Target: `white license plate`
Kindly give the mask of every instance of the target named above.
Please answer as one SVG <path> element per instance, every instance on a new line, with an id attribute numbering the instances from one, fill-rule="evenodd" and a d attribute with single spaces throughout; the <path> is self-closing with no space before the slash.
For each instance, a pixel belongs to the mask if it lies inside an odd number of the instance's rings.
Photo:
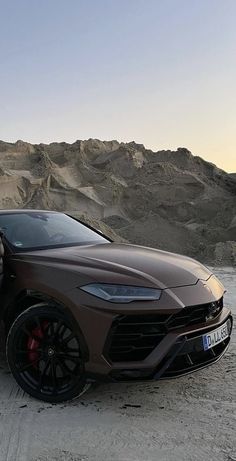
<path id="1" fill-rule="evenodd" d="M 227 322 L 220 327 L 202 336 L 204 350 L 206 350 L 210 349 L 223 341 L 228 337 L 230 332 L 229 331 L 228 324 Z"/>

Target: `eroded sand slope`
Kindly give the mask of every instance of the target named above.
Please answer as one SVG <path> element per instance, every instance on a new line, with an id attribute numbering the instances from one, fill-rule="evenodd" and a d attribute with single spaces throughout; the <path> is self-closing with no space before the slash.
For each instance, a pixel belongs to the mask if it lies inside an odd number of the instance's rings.
<path id="1" fill-rule="evenodd" d="M 186 148 L 180 148 L 176 151 L 165 151 L 153 152 L 135 143 L 120 143 L 116 141 L 104 142 L 92 139 L 87 141 L 77 141 L 73 144 L 59 143 L 33 145 L 19 141 L 14 144 L 0 142 L 0 208 L 15 208 L 20 207 L 65 210 L 93 221 L 96 226 L 105 224 L 120 236 L 135 243 L 157 247 L 171 251 L 183 253 L 205 260 L 236 264 L 236 176 L 228 174 L 213 165 L 193 155 Z"/>

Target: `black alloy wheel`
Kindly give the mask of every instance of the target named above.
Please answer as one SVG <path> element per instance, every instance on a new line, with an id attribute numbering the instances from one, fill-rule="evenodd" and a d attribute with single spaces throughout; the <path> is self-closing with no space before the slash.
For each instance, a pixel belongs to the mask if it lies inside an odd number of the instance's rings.
<path id="1" fill-rule="evenodd" d="M 49 304 L 38 304 L 29 308 L 18 316 L 12 325 L 8 334 L 6 348 L 7 358 L 10 369 L 17 382 L 25 392 L 38 399 L 54 403 L 70 400 L 82 394 L 88 386 L 85 382 L 84 375 L 84 364 L 80 342 L 79 333 L 75 327 L 65 314 Z"/>

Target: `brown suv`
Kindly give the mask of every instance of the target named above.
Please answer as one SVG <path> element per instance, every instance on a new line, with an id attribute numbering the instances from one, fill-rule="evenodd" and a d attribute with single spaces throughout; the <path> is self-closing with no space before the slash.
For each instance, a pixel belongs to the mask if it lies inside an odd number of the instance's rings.
<path id="1" fill-rule="evenodd" d="M 232 326 L 232 318 L 229 310 L 223 304 L 224 287 L 207 268 L 190 258 L 154 249 L 126 244 L 116 244 L 97 231 L 62 213 L 31 210 L 0 211 L 0 225 L 5 249 L 4 262 L 4 275 L 1 292 L 1 312 L 7 337 L 6 350 L 9 366 L 16 380 L 23 389 L 34 397 L 51 402 L 63 401 L 80 395 L 89 383 L 97 380 L 108 381 L 156 380 L 164 377 L 168 378 L 188 373 L 217 361 L 224 353 L 229 343 Z"/>

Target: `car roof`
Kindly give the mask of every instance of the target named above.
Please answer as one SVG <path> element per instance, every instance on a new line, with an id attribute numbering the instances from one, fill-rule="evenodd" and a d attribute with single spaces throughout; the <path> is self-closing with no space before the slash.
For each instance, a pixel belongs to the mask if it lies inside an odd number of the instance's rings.
<path id="1" fill-rule="evenodd" d="M 61 213 L 56 211 L 50 210 L 45 210 L 27 209 L 10 209 L 6 210 L 4 209 L 0 209 L 0 214 L 13 214 L 29 213 L 27 212 L 34 213 L 49 213 L 47 212 L 54 213 Z"/>

